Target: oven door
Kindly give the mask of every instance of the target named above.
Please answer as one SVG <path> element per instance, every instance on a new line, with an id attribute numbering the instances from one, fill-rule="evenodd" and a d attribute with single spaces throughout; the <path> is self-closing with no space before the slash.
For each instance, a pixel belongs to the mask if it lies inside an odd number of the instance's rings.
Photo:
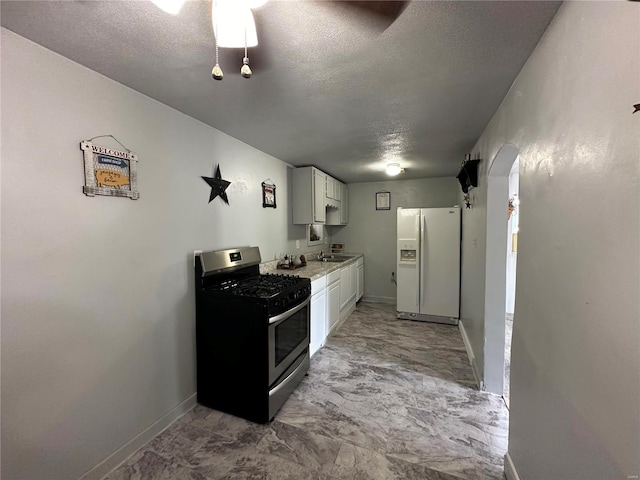
<path id="1" fill-rule="evenodd" d="M 288 369 L 297 357 L 309 346 L 310 298 L 307 298 L 304 302 L 279 315 L 269 318 L 268 336 L 269 350 L 269 382 L 270 386 Z"/>

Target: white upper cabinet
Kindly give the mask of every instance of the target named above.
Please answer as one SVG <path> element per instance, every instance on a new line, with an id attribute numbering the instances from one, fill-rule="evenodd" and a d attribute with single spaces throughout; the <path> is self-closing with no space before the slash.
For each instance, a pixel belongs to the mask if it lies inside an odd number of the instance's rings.
<path id="1" fill-rule="evenodd" d="M 326 220 L 325 193 L 326 185 L 326 174 L 314 167 L 293 168 L 293 224 L 324 224 Z"/>
<path id="2" fill-rule="evenodd" d="M 337 205 L 341 198 L 341 188 L 343 184 L 339 181 L 327 175 L 326 178 L 326 187 L 325 189 L 326 193 L 326 197 L 328 200 L 328 204 Z"/>
<path id="3" fill-rule="evenodd" d="M 337 181 L 331 177 L 327 175 L 326 177 L 325 184 L 325 188 L 326 198 L 329 199 L 335 199 L 335 188 Z"/>
<path id="4" fill-rule="evenodd" d="M 345 226 L 348 222 L 348 190 L 347 185 L 341 184 L 341 194 L 340 217 L 340 224 Z"/>
<path id="5" fill-rule="evenodd" d="M 335 184 L 334 195 L 339 199 L 329 200 L 338 208 L 331 208 L 327 209 L 326 218 L 326 225 L 346 225 L 348 221 L 348 190 L 347 185 L 335 180 Z M 335 192 L 340 192 L 339 194 Z"/>
<path id="6" fill-rule="evenodd" d="M 325 223 L 326 219 L 325 196 L 325 189 L 326 175 L 322 172 L 316 169 L 313 170 L 314 184 L 313 218 L 315 220 L 311 223 Z"/>
<path id="7" fill-rule="evenodd" d="M 293 224 L 311 224 L 344 225 L 348 223 L 348 194 L 346 185 L 314 167 L 302 167 L 293 169 Z"/>

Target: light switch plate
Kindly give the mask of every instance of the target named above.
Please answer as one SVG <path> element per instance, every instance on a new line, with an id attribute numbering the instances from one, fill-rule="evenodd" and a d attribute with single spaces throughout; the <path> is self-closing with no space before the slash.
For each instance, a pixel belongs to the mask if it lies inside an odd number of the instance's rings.
<path id="1" fill-rule="evenodd" d="M 296 240 L 296 249 L 299 249 L 300 247 L 300 241 L 298 240 Z"/>

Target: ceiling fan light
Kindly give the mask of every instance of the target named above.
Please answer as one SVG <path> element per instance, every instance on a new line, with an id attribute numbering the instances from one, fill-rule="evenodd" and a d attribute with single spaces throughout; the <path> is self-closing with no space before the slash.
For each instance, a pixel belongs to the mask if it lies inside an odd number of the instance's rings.
<path id="1" fill-rule="evenodd" d="M 183 5 L 186 0 L 151 0 L 155 5 L 161 9 L 166 12 L 174 15 L 178 14 Z"/>
<path id="2" fill-rule="evenodd" d="M 254 18 L 250 9 L 240 3 L 218 0 L 214 0 L 212 7 L 212 24 L 217 43 L 219 47 L 232 48 L 244 48 L 246 43 L 246 47 L 254 47 L 258 45 L 257 32 Z"/>
<path id="3" fill-rule="evenodd" d="M 399 163 L 388 163 L 386 169 L 386 171 L 387 175 L 391 176 L 395 176 L 402 172 L 402 170 Z"/>

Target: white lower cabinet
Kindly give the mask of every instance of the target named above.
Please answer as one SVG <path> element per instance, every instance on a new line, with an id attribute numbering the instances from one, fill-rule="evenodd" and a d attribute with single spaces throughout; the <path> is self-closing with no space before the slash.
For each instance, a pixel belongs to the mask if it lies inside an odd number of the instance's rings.
<path id="1" fill-rule="evenodd" d="M 340 269 L 340 310 L 343 310 L 349 301 L 349 289 L 350 283 L 349 272 L 350 274 L 349 266 L 345 266 Z"/>
<path id="2" fill-rule="evenodd" d="M 357 260 L 357 288 L 356 301 L 360 301 L 363 296 L 364 292 L 364 260 L 362 257 Z"/>
<path id="3" fill-rule="evenodd" d="M 310 354 L 312 355 L 325 345 L 326 339 L 342 321 L 344 321 L 355 308 L 356 301 L 362 296 L 363 263 L 360 258 L 357 262 L 353 262 L 311 282 L 310 319 Z"/>
<path id="4" fill-rule="evenodd" d="M 310 305 L 310 355 L 312 355 L 322 347 L 325 343 L 327 332 L 327 315 L 326 282 L 326 276 L 313 281 L 311 285 L 312 289 L 312 293 Z"/>
<path id="5" fill-rule="evenodd" d="M 340 279 L 339 270 L 328 274 L 327 301 L 327 335 L 329 335 L 340 319 Z"/>
<path id="6" fill-rule="evenodd" d="M 354 301 L 357 293 L 357 263 L 353 263 L 348 266 L 349 271 L 348 274 L 348 279 L 349 283 L 348 288 L 348 302 Z"/>

